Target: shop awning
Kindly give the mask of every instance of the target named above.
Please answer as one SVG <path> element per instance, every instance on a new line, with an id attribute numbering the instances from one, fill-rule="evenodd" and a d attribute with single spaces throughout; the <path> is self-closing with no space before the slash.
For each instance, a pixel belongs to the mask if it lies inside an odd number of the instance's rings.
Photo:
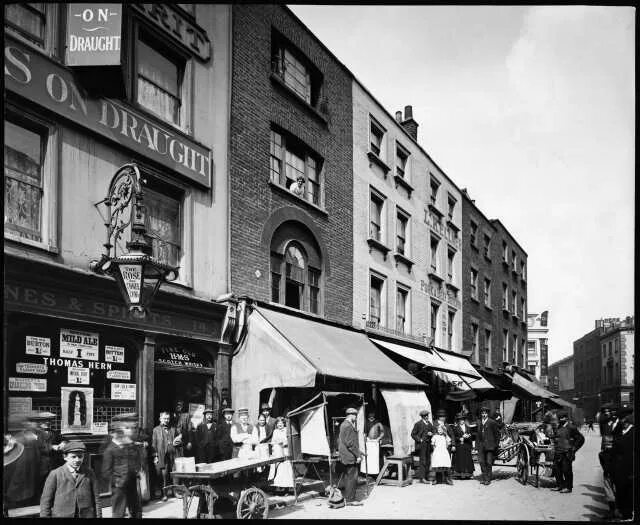
<path id="1" fill-rule="evenodd" d="M 571 410 L 571 411 L 575 411 L 576 407 L 576 405 L 569 402 L 565 400 L 560 397 L 556 397 L 549 400 L 550 402 L 559 406 L 561 406 Z"/>
<path id="2" fill-rule="evenodd" d="M 417 387 L 425 387 L 423 383 L 401 368 L 379 350 L 363 333 L 255 306 L 247 321 L 247 332 L 232 360 L 232 399 L 235 407 L 247 406 L 252 416 L 257 415 L 260 391 L 267 388 L 288 387 L 315 387 L 317 374 L 352 380 Z"/>
<path id="3" fill-rule="evenodd" d="M 514 372 L 512 379 L 512 385 L 514 393 L 517 397 L 545 399 L 557 398 L 557 395 L 541 387 L 532 381 L 528 380 L 517 372 Z"/>
<path id="4" fill-rule="evenodd" d="M 458 375 L 462 376 L 463 380 L 473 389 L 479 391 L 490 390 L 495 387 L 485 379 L 478 373 L 470 362 L 466 358 L 434 350 L 434 353 L 438 355 L 455 370 Z"/>

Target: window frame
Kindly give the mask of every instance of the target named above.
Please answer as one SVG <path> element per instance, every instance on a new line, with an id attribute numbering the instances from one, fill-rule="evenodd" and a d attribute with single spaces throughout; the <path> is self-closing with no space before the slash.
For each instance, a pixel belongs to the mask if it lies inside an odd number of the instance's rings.
<path id="1" fill-rule="evenodd" d="M 453 221 L 455 212 L 455 208 L 457 204 L 457 199 L 449 192 L 448 191 L 447 202 L 447 214 L 450 221 Z"/>
<path id="2" fill-rule="evenodd" d="M 137 17 L 133 17 L 131 33 L 130 55 L 131 59 L 129 67 L 130 83 L 130 102 L 135 108 L 167 125 L 177 129 L 188 135 L 193 135 L 194 81 L 194 58 L 182 50 L 168 39 L 160 40 L 154 30 Z M 178 122 L 166 120 L 163 116 L 143 104 L 139 101 L 138 78 L 139 74 L 138 67 L 140 60 L 138 42 L 141 42 L 171 61 L 178 62 L 178 73 L 180 109 Z M 140 37 L 144 34 L 144 39 Z"/>
<path id="3" fill-rule="evenodd" d="M 372 153 L 382 160 L 384 160 L 385 154 L 385 142 L 386 129 L 371 115 L 369 115 L 369 142 L 368 151 Z M 373 149 L 374 143 L 373 145 L 374 128 L 381 133 L 380 138 L 380 144 L 378 148 L 379 151 L 377 152 Z"/>
<path id="4" fill-rule="evenodd" d="M 369 214 L 369 233 L 368 231 L 369 238 L 372 238 L 377 241 L 384 244 L 386 231 L 385 224 L 385 205 L 386 197 L 370 185 Z M 375 225 L 378 227 L 378 237 L 376 238 L 372 233 L 372 229 L 375 223 L 374 223 L 372 215 L 372 206 L 376 201 L 379 205 L 378 211 L 380 224 Z"/>
<path id="5" fill-rule="evenodd" d="M 411 323 L 410 292 L 410 288 L 407 286 L 397 282 L 396 285 L 396 304 L 395 329 L 399 332 L 406 334 L 411 334 Z M 403 313 L 404 313 L 402 330 L 398 327 L 399 317 L 399 304 L 398 300 L 401 296 L 403 299 Z"/>
<path id="6" fill-rule="evenodd" d="M 470 221 L 470 245 L 475 248 L 477 248 L 477 236 L 479 225 L 477 222 L 472 219 Z"/>
<path id="7" fill-rule="evenodd" d="M 430 242 L 429 243 L 430 267 L 431 271 L 437 274 L 439 265 L 438 264 L 438 255 L 440 244 L 440 240 L 437 236 L 431 235 L 429 237 Z M 433 248 L 435 243 L 435 255 Z"/>
<path id="8" fill-rule="evenodd" d="M 503 329 L 503 362 L 509 362 L 509 352 L 508 348 L 509 340 L 509 334 L 508 330 Z"/>
<path id="9" fill-rule="evenodd" d="M 60 11 L 62 4 L 44 2 L 44 20 L 45 26 L 44 31 L 43 46 L 38 45 L 35 40 L 29 37 L 24 30 L 12 22 L 8 20 L 5 13 L 5 35 L 9 34 L 24 43 L 44 54 L 54 57 L 58 57 L 61 45 L 60 40 L 60 22 L 64 17 Z M 29 5 L 25 3 L 20 3 L 21 6 Z M 63 12 L 66 14 L 66 5 Z"/>
<path id="10" fill-rule="evenodd" d="M 478 281 L 479 273 L 477 268 L 471 267 L 470 270 L 470 277 L 471 297 L 477 301 L 479 300 L 478 287 Z"/>
<path id="11" fill-rule="evenodd" d="M 404 147 L 401 143 L 396 140 L 395 145 L 394 168 L 395 166 L 394 174 L 403 179 L 404 181 L 408 182 L 410 181 L 409 164 L 410 153 L 408 149 Z M 400 156 L 400 158 L 404 157 L 404 163 L 402 167 L 399 167 L 398 161 Z M 399 173 L 398 169 L 399 170 L 403 173 Z"/>
<path id="12" fill-rule="evenodd" d="M 42 161 L 41 166 L 41 185 L 42 191 L 40 215 L 40 241 L 26 238 L 14 231 L 4 229 L 4 235 L 5 239 L 45 250 L 52 253 L 58 253 L 58 233 L 59 197 L 58 193 L 59 175 L 59 162 L 61 145 L 60 130 L 59 126 L 52 121 L 43 118 L 32 111 L 8 101 L 5 105 L 5 120 L 36 133 L 42 137 L 46 136 L 41 146 Z"/>
<path id="13" fill-rule="evenodd" d="M 441 187 L 441 182 L 433 174 L 429 172 L 429 190 L 430 188 L 429 203 L 432 205 L 437 207 L 437 199 L 440 187 Z"/>
<path id="14" fill-rule="evenodd" d="M 503 282 L 502 307 L 503 310 L 509 311 L 509 295 L 508 284 Z"/>
<path id="15" fill-rule="evenodd" d="M 456 250 L 449 247 L 447 249 L 447 276 L 450 282 L 453 282 L 455 277 L 455 266 L 454 262 L 456 254 Z"/>
<path id="16" fill-rule="evenodd" d="M 479 363 L 480 358 L 479 341 L 479 323 L 475 320 L 471 322 L 472 340 L 472 354 L 475 361 Z"/>
<path id="17" fill-rule="evenodd" d="M 386 326 L 386 304 L 385 297 L 386 277 L 370 270 L 369 275 L 369 294 L 368 315 L 369 321 L 373 321 L 372 314 L 372 304 L 371 304 L 373 285 L 374 280 L 380 284 L 379 293 L 379 313 L 377 327 L 382 327 Z"/>
<path id="18" fill-rule="evenodd" d="M 484 342 L 485 362 L 485 366 L 491 366 L 492 342 L 493 334 L 491 329 L 485 327 L 484 332 Z M 488 333 L 488 338 L 487 336 Z"/>
<path id="19" fill-rule="evenodd" d="M 409 257 L 411 253 L 410 248 L 410 215 L 400 207 L 396 206 L 396 236 L 395 251 L 400 254 L 406 257 Z M 399 227 L 404 221 L 404 237 L 399 236 Z M 401 238 L 403 242 L 402 252 L 401 252 L 399 242 Z"/>
<path id="20" fill-rule="evenodd" d="M 484 280 L 484 289 L 483 287 L 484 302 L 485 306 L 491 306 L 491 286 L 492 282 L 490 278 L 485 277 Z"/>
<path id="21" fill-rule="evenodd" d="M 453 327 L 455 320 L 457 312 L 456 310 L 449 308 L 447 311 L 447 346 L 449 351 L 453 351 L 454 347 L 454 337 L 455 335 Z"/>
<path id="22" fill-rule="evenodd" d="M 437 347 L 438 333 L 438 320 L 440 313 L 441 303 L 431 300 L 429 304 L 430 304 L 429 318 L 431 336 L 433 345 Z"/>

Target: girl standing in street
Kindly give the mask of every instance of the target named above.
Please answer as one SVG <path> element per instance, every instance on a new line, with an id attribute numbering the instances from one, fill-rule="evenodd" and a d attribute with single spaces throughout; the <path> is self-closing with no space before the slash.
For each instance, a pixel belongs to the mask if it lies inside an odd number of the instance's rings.
<path id="1" fill-rule="evenodd" d="M 434 486 L 438 481 L 439 474 L 441 475 L 443 482 L 453 486 L 453 483 L 449 477 L 449 473 L 451 468 L 451 460 L 449 450 L 451 444 L 451 440 L 447 434 L 444 424 L 437 424 L 436 429 L 436 433 L 431 440 L 432 445 L 431 468 L 435 473 L 435 479 L 431 482 Z"/>

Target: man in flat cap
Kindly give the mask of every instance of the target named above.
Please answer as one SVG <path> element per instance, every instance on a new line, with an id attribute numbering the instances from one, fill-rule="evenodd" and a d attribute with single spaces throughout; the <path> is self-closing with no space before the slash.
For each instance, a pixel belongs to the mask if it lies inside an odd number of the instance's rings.
<path id="1" fill-rule="evenodd" d="M 207 408 L 203 411 L 204 421 L 197 426 L 196 433 L 196 462 L 201 463 L 211 463 L 217 460 L 217 440 L 216 438 L 217 426 L 214 420 L 214 412 L 212 408 Z"/>
<path id="2" fill-rule="evenodd" d="M 567 412 L 558 412 L 559 425 L 554 437 L 554 470 L 557 483 L 557 487 L 550 489 L 562 493 L 571 493 L 573 486 L 573 478 L 572 463 L 575 459 L 575 454 L 581 447 L 584 443 L 585 439 L 578 429 L 569 419 Z"/>
<path id="3" fill-rule="evenodd" d="M 428 410 L 424 409 L 419 412 L 420 419 L 415 423 L 411 433 L 411 436 L 415 443 L 415 449 L 419 456 L 419 465 L 416 471 L 416 476 L 420 483 L 428 484 L 427 478 L 430 470 L 431 444 L 431 439 L 435 432 L 435 428 L 428 418 L 429 414 Z"/>
<path id="4" fill-rule="evenodd" d="M 489 406 L 483 405 L 480 409 L 480 419 L 477 424 L 476 445 L 478 453 L 478 461 L 480 465 L 482 473 L 481 478 L 481 484 L 488 485 L 491 483 L 492 475 L 492 468 L 497 448 L 498 450 L 500 432 L 498 425 L 493 419 L 489 418 Z"/>
<path id="5" fill-rule="evenodd" d="M 634 417 L 632 408 L 621 408 L 618 413 L 620 419 L 621 430 L 619 434 L 614 437 L 614 441 L 612 449 L 613 463 L 613 469 L 612 476 L 615 488 L 615 505 L 622 519 L 632 519 L 633 515 L 633 486 L 634 478 L 633 474 L 634 454 Z"/>
<path id="6" fill-rule="evenodd" d="M 347 505 L 362 505 L 362 502 L 356 501 L 356 489 L 358 474 L 358 466 L 365 454 L 360 451 L 358 436 L 355 425 L 358 412 L 357 409 L 351 407 L 346 409 L 346 416 L 339 429 L 338 446 L 339 459 L 345 479 L 344 484 L 344 498 Z"/>
<path id="7" fill-rule="evenodd" d="M 224 420 L 217 425 L 215 438 L 217 443 L 217 454 L 218 452 L 217 460 L 221 461 L 231 459 L 233 455 L 234 444 L 231 438 L 231 430 L 233 423 L 233 419 L 234 409 L 230 407 L 227 407 L 222 410 Z"/>
<path id="8" fill-rule="evenodd" d="M 86 454 L 86 446 L 81 441 L 70 441 L 63 447 L 64 464 L 50 472 L 46 479 L 40 502 L 40 517 L 51 518 L 101 518 L 102 516 L 97 478 L 93 470 L 83 465 L 84 458 Z"/>

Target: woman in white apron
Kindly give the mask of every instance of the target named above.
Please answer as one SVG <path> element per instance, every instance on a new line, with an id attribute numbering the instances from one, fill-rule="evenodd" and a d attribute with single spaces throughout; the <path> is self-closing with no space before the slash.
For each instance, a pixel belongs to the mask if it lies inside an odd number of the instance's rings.
<path id="1" fill-rule="evenodd" d="M 294 479 L 292 466 L 291 462 L 287 460 L 276 464 L 271 464 L 268 479 L 272 481 L 272 486 L 276 487 L 285 491 L 290 488 L 293 488 Z M 286 423 L 284 418 L 280 417 L 276 419 L 276 426 L 271 437 L 272 453 L 272 457 L 282 457 L 288 455 L 288 445 Z"/>

